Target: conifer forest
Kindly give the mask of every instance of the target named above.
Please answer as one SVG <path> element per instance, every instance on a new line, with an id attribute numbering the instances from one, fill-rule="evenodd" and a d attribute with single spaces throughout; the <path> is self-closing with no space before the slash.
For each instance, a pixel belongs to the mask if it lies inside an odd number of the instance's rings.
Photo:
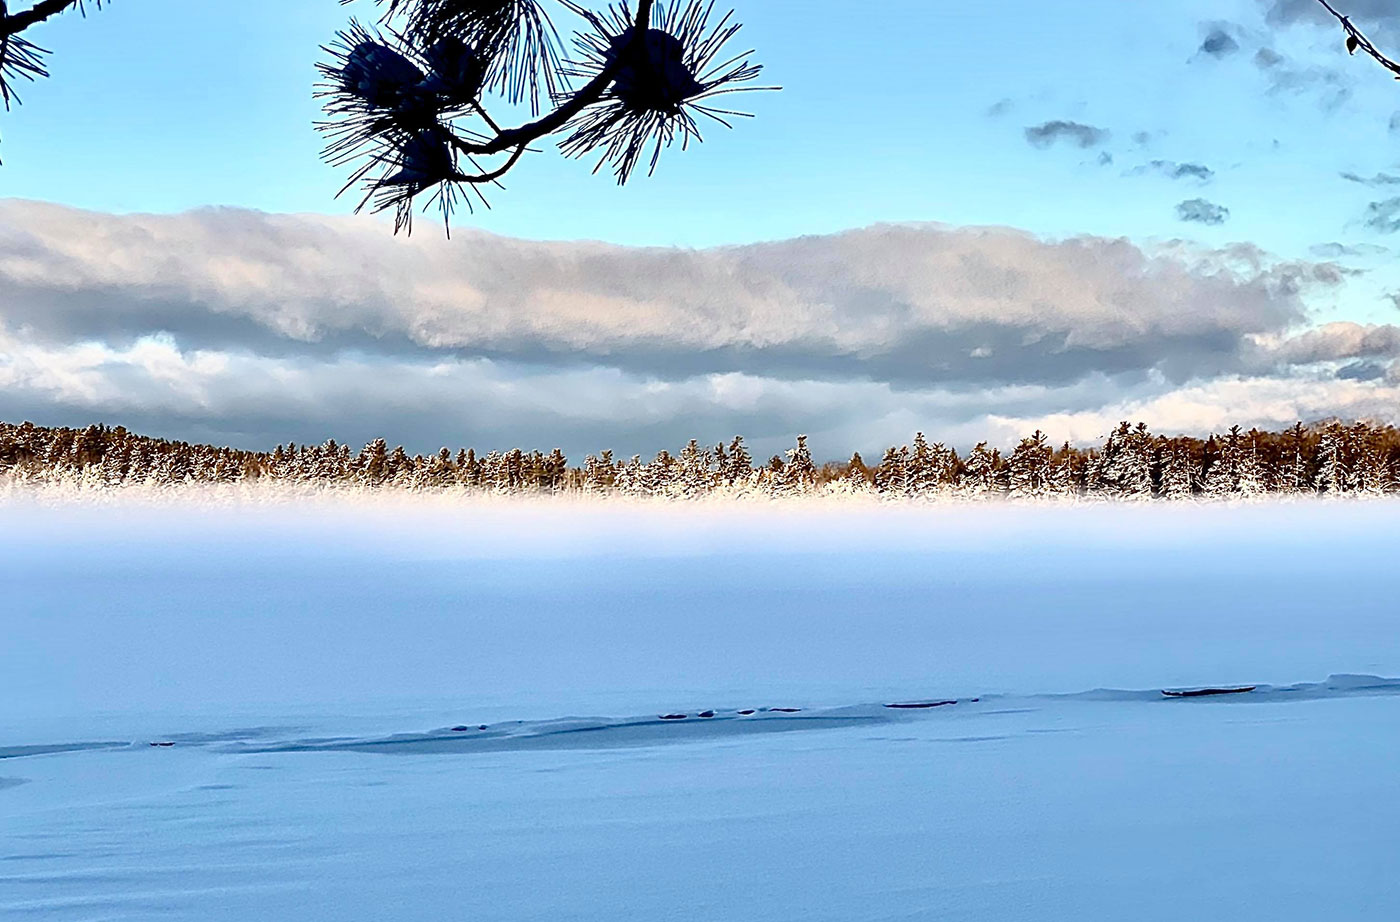
<path id="1" fill-rule="evenodd" d="M 594 494 L 639 497 L 863 495 L 893 498 L 1089 497 L 1139 499 L 1237 498 L 1270 495 L 1377 496 L 1400 491 L 1400 431 L 1396 427 L 1335 420 L 1273 432 L 1234 427 L 1205 439 L 1155 435 L 1145 423 L 1121 423 L 1097 447 L 1055 446 L 1038 430 L 1007 453 L 982 442 L 963 453 L 917 432 L 910 444 L 887 448 L 878 460 L 855 454 L 846 462 L 818 462 L 806 436 L 797 436 L 794 447 L 767 460 L 753 458 L 742 436 L 710 446 L 693 439 L 675 454 L 663 449 L 654 458 L 619 458 L 606 449 L 573 464 L 561 451 L 442 449 L 433 455 L 412 454 L 379 438 L 356 450 L 332 440 L 316 445 L 288 444 L 260 452 L 139 436 L 120 426 L 91 425 L 83 429 L 0 423 L 0 481 L 12 487 L 62 484 L 93 489 L 141 485 L 167 486 L 255 482 L 382 490 L 478 492 L 496 494 Z"/>

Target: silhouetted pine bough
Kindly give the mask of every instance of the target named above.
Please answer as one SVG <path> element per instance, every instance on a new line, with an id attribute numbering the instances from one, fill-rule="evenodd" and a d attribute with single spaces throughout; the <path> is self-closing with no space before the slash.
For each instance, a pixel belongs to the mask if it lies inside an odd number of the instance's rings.
<path id="1" fill-rule="evenodd" d="M 743 113 L 719 104 L 719 98 L 736 92 L 777 88 L 752 86 L 763 67 L 749 61 L 750 50 L 732 55 L 726 48 L 739 30 L 731 12 L 716 16 L 713 0 L 641 0 L 610 4 L 599 12 L 572 0 L 376 0 L 385 11 L 376 25 L 353 20 L 326 48 L 317 93 L 329 118 L 316 126 L 327 136 L 326 162 L 351 171 L 342 193 L 359 185 L 362 209 L 395 212 L 395 231 L 410 230 L 416 205 L 439 210 L 446 226 L 458 205 L 489 204 L 481 188 L 498 183 L 536 143 L 554 134 L 567 133 L 559 148 L 568 156 L 597 158 L 596 172 L 607 164 L 621 185 L 643 161 L 654 171 L 663 148 L 701 141 L 701 121 L 727 127 Z M 530 120 L 509 128 L 487 111 L 503 105 L 529 109 Z M 569 52 L 551 19 L 550 11 L 569 14 L 578 26 Z"/>
<path id="2" fill-rule="evenodd" d="M 20 6 L 22 0 L 0 0 L 0 106 L 7 110 L 20 100 L 15 86 L 22 81 L 29 82 L 49 75 L 43 59 L 49 52 L 24 38 L 21 33 L 63 12 L 75 10 L 85 15 L 89 5 L 100 9 L 107 0 L 37 0 Z"/>
<path id="3" fill-rule="evenodd" d="M 356 453 L 332 440 L 316 446 L 290 444 L 265 453 L 141 437 L 121 427 L 54 428 L 0 423 L 0 479 L 12 484 L 68 484 L 87 486 L 222 484 L 254 481 L 358 488 L 506 493 L 579 493 L 686 498 L 722 495 L 866 494 L 891 497 L 1072 497 L 1139 498 L 1242 497 L 1276 494 L 1378 495 L 1400 491 L 1400 431 L 1393 427 L 1334 421 L 1273 433 L 1235 428 L 1205 440 L 1154 436 L 1144 424 L 1121 423 L 1098 448 L 1053 447 L 1039 431 L 1024 440 L 1007 456 L 981 442 L 965 455 L 917 434 L 911 445 L 888 448 L 878 465 L 868 466 L 857 453 L 848 463 L 816 464 L 804 435 L 783 455 L 756 466 L 741 437 L 708 449 L 693 440 L 675 456 L 665 450 L 649 461 L 615 459 L 610 451 L 588 456 L 580 466 L 571 466 L 561 452 L 493 451 L 483 456 L 467 449 L 412 456 L 379 438 Z"/>
<path id="4" fill-rule="evenodd" d="M 596 158 L 595 172 L 607 166 L 621 185 L 644 163 L 653 172 L 663 150 L 678 143 L 682 149 L 702 140 L 702 123 L 726 127 L 748 115 L 723 103 L 730 94 L 777 87 L 754 86 L 763 67 L 729 48 L 740 28 L 732 12 L 716 13 L 714 0 L 634 0 L 591 7 L 575 0 L 373 0 L 379 8 L 372 23 L 353 19 L 326 47 L 316 91 L 327 117 L 316 126 L 327 138 L 323 159 L 350 172 L 342 193 L 359 186 L 359 209 L 395 212 L 395 231 L 411 231 L 415 208 L 438 208 L 446 227 L 458 206 L 488 205 L 483 187 L 496 185 L 537 143 L 561 134 L 560 148 L 567 156 Z M 19 34 L 63 12 L 101 6 L 108 0 L 30 0 L 24 9 L 11 10 L 19 0 L 0 0 L 0 105 L 10 107 L 18 83 L 45 76 L 44 51 Z M 550 15 L 567 17 L 576 28 L 567 46 Z M 502 112 L 529 115 L 514 125 Z"/>

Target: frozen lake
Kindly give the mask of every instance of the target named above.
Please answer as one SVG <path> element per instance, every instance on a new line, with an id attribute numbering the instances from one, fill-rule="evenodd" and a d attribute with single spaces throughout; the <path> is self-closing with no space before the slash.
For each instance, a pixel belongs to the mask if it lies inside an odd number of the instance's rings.
<path id="1" fill-rule="evenodd" d="M 51 920 L 617 920 L 978 920 L 1389 917 L 1400 913 L 1395 785 L 1399 743 L 1400 629 L 1393 576 L 1400 507 L 1391 503 L 1186 507 L 830 509 L 389 503 L 186 509 L 9 505 L 0 506 L 0 917 Z M 1169 701 L 1160 688 L 1250 684 L 1254 693 Z M 958 702 L 918 711 L 884 704 Z"/>

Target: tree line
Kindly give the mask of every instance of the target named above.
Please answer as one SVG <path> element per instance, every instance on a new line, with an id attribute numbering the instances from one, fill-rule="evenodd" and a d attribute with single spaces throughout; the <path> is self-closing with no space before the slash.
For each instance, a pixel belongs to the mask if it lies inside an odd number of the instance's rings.
<path id="1" fill-rule="evenodd" d="M 1144 423 L 1122 423 L 1097 447 L 1053 446 L 1039 430 L 1005 453 L 982 442 L 963 454 L 918 432 L 910 444 L 887 449 L 879 462 L 871 465 L 857 453 L 847 463 L 816 463 L 805 435 L 783 454 L 756 463 L 742 437 L 707 447 L 693 439 L 675 455 L 663 450 L 651 460 L 615 458 L 610 450 L 587 456 L 581 465 L 572 465 L 561 451 L 491 451 L 482 455 L 472 449 L 413 455 L 378 438 L 357 451 L 331 440 L 318 445 L 279 445 L 269 453 L 139 436 L 120 426 L 91 425 L 83 429 L 0 423 L 0 477 L 14 484 L 67 483 L 90 487 L 268 482 L 419 491 L 465 490 L 498 493 L 593 493 L 684 498 L 726 494 L 793 495 L 820 493 L 873 494 L 894 497 L 1009 497 L 1090 496 L 1136 498 L 1243 497 L 1266 494 L 1375 495 L 1400 491 L 1400 431 L 1389 425 L 1334 420 L 1272 432 L 1236 427 L 1205 439 L 1154 435 Z"/>

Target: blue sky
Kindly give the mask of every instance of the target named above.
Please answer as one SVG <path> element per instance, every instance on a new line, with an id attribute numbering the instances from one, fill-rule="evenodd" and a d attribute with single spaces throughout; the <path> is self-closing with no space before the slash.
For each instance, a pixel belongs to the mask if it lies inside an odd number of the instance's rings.
<path id="1" fill-rule="evenodd" d="M 1364 222 L 1371 202 L 1388 202 L 1400 187 L 1346 180 L 1394 175 L 1400 90 L 1374 63 L 1343 54 L 1339 29 L 1315 19 L 1309 0 L 1185 0 L 1153 4 L 1092 0 L 1074 2 L 891 0 L 871 16 L 867 5 L 831 0 L 741 0 L 742 36 L 784 91 L 744 99 L 758 117 L 730 132 L 715 128 L 701 147 L 667 154 L 654 178 L 637 177 L 626 189 L 547 148 L 512 173 L 491 210 L 460 218 L 459 227 L 532 240 L 599 240 L 624 245 L 703 247 L 828 234 L 884 222 L 935 222 L 953 229 L 994 225 L 1028 232 L 1050 243 L 1075 236 L 1127 240 L 1150 255 L 1181 239 L 1216 261 L 1190 269 L 1209 287 L 1211 273 L 1241 273 L 1257 246 L 1259 265 L 1292 260 L 1335 262 L 1345 281 L 1274 294 L 1295 299 L 1296 324 L 1344 320 L 1383 326 L 1396 319 L 1394 239 Z M 68 206 L 97 214 L 177 214 L 209 205 L 308 215 L 344 215 L 354 201 L 333 198 L 344 177 L 320 162 L 311 87 L 319 47 L 354 13 L 373 13 L 367 0 L 345 7 L 330 0 L 252 0 L 234 5 L 165 0 L 124 0 L 84 20 L 69 14 L 35 31 L 32 37 L 55 50 L 52 79 L 26 89 L 24 106 L 1 116 L 0 197 Z M 1384 0 L 1352 0 L 1357 15 L 1381 42 L 1400 37 L 1400 15 Z M 414 261 L 440 245 L 428 220 L 412 241 L 385 242 L 373 258 Z M 513 340 L 506 354 L 521 362 L 566 348 L 558 342 L 526 348 Z M 502 349 L 457 345 L 453 359 L 497 361 Z M 1181 208 L 1229 211 L 1218 225 L 1181 220 Z M 1028 131 L 1057 123 L 1079 126 L 1040 145 Z M 128 330 L 128 338 L 171 336 L 177 324 Z M 243 231 L 248 221 L 210 221 L 200 233 Z M 617 371 L 608 346 L 580 360 Z M 199 296 L 181 293 L 193 311 L 227 312 Z M 1205 54 L 1201 44 L 1217 32 L 1230 53 Z M 474 245 L 466 238 L 441 258 L 465 257 Z M 890 408 L 901 427 L 924 411 Z M 988 397 L 984 420 L 1006 407 Z M 1371 346 L 1341 358 L 1371 361 Z M 172 348 L 187 359 L 189 346 L 176 335 Z M 882 372 L 865 369 L 856 378 L 879 381 Z M 79 401 L 73 415 L 104 404 Z M 1084 373 L 1119 374 L 1097 365 Z"/>
<path id="2" fill-rule="evenodd" d="M 1339 56 L 1337 31 L 1301 27 L 1265 32 L 1263 4 L 1252 0 L 1134 4 L 1097 0 L 1055 4 L 1010 0 L 972 4 L 895 0 L 870 17 L 859 4 L 829 0 L 764 0 L 742 4 L 743 34 L 785 92 L 747 98 L 759 118 L 732 133 L 719 129 L 699 150 L 667 157 L 657 176 L 620 191 L 581 164 L 546 151 L 513 175 L 493 210 L 469 221 L 482 229 L 531 238 L 596 238 L 623 243 L 703 245 L 777 238 L 900 220 L 1009 225 L 1051 234 L 1190 235 L 1210 243 L 1247 239 L 1278 252 L 1300 254 L 1318 241 L 1370 239 L 1355 223 L 1368 192 L 1338 178 L 1340 170 L 1371 174 L 1396 160 L 1388 125 L 1400 98 L 1381 72 Z M 111 211 L 175 211 L 210 203 L 297 212 L 344 212 L 351 202 L 332 200 L 341 176 L 318 161 L 310 87 L 318 48 L 354 11 L 371 12 L 367 0 L 345 7 L 328 0 L 251 0 L 237 4 L 126 0 L 85 21 L 69 15 L 34 33 L 55 50 L 55 78 L 27 91 L 28 105 L 5 117 L 3 194 Z M 1331 112 L 1318 92 L 1270 92 L 1248 52 L 1218 62 L 1197 55 L 1206 21 L 1229 20 L 1308 64 L 1339 67 L 1351 85 L 1352 99 Z M 1033 149 L 1023 138 L 1024 127 L 1056 119 L 1079 121 L 1112 132 L 1104 147 Z M 1205 163 L 1217 174 L 1206 189 L 1156 176 L 1122 175 L 1155 159 Z M 1221 228 L 1179 225 L 1173 207 L 1199 194 L 1230 207 L 1231 220 Z M 1105 149 L 1115 158 L 1109 169 L 1092 165 Z M 988 109 L 1005 99 L 1005 114 L 989 118 Z"/>

